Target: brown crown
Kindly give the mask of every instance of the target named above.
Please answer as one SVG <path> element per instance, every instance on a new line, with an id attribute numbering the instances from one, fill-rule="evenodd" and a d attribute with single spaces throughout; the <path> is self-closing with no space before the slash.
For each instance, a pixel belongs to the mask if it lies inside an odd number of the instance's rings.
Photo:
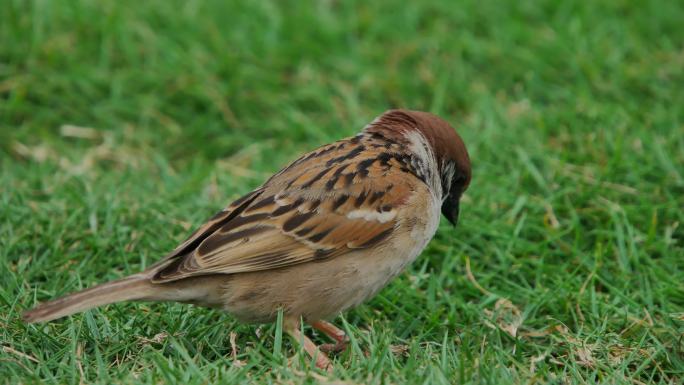
<path id="1" fill-rule="evenodd" d="M 440 166 L 446 161 L 453 161 L 459 174 L 464 178 L 462 191 L 467 188 L 471 179 L 471 167 L 468 153 L 463 141 L 456 131 L 446 121 L 435 115 L 427 112 L 397 109 L 387 111 L 377 118 L 365 131 L 370 132 L 379 132 L 392 139 L 401 139 L 408 130 L 418 130 L 429 142 Z"/>

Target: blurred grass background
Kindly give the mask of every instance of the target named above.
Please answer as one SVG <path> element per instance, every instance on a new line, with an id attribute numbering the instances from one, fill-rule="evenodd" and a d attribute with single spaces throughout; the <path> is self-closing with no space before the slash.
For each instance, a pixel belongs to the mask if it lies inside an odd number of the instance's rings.
<path id="1" fill-rule="evenodd" d="M 0 0 L 0 321 L 0 383 L 334 383 L 578 383 L 681 383 L 684 372 L 684 8 L 681 1 L 436 1 L 416 2 L 310 1 L 52 1 Z M 20 311 L 48 298 L 140 270 L 167 252 L 213 212 L 254 187 L 305 150 L 355 133 L 382 111 L 395 107 L 427 110 L 447 118 L 465 138 L 473 161 L 473 182 L 463 203 L 460 225 L 455 231 L 445 223 L 418 261 L 371 302 L 337 319 L 354 335 L 353 348 L 337 357 L 335 374 L 326 380 L 288 340 L 280 350 L 273 325 L 246 326 L 219 312 L 175 304 L 118 304 L 44 325 L 28 326 L 19 322 Z M 237 356 L 231 356 L 230 332 L 235 333 Z"/>

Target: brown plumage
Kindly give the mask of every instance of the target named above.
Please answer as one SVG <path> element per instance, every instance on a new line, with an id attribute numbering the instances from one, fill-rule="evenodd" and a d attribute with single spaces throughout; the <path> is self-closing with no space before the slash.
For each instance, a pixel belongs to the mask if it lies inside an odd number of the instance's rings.
<path id="1" fill-rule="evenodd" d="M 306 350 L 317 359 L 317 366 L 330 368 L 329 360 L 297 329 L 301 318 L 336 340 L 335 348 L 344 347 L 344 333 L 324 320 L 360 303 L 374 295 L 420 253 L 436 231 L 441 210 L 455 225 L 461 195 L 470 183 L 470 163 L 463 141 L 445 121 L 429 113 L 393 109 L 380 116 L 357 135 L 319 148 L 294 161 L 255 190 L 234 202 L 211 218 L 172 252 L 146 271 L 42 304 L 23 314 L 27 322 L 48 321 L 105 304 L 129 300 L 176 301 L 223 308 L 245 322 L 272 322 L 279 309 L 283 309 L 287 331 L 302 341 Z"/>

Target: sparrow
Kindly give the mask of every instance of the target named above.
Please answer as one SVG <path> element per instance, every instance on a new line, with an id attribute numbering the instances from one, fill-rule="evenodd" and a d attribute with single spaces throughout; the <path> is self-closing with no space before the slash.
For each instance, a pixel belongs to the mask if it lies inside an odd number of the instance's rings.
<path id="1" fill-rule="evenodd" d="M 371 298 L 418 256 L 436 232 L 442 214 L 455 226 L 458 220 L 460 198 L 471 182 L 470 159 L 463 140 L 447 122 L 430 113 L 406 110 L 389 110 L 368 124 L 358 135 L 329 144 L 305 154 L 274 175 L 261 186 L 235 201 L 209 219 L 182 243 L 157 263 L 141 272 L 44 303 L 22 314 L 27 323 L 49 321 L 99 306 L 124 301 L 173 301 L 223 309 L 244 323 L 272 323 L 282 310 L 284 330 L 300 343 L 320 369 L 331 370 L 331 362 L 325 353 L 345 349 L 348 339 L 344 332 L 326 320 Z M 300 331 L 302 321 L 331 338 L 335 343 L 318 346 Z"/>

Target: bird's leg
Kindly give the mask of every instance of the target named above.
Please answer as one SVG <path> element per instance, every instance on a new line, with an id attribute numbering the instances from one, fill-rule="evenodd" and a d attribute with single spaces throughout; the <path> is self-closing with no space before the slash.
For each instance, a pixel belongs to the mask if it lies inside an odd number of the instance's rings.
<path id="1" fill-rule="evenodd" d="M 292 325 L 288 325 L 286 332 L 301 344 L 309 356 L 315 360 L 316 367 L 331 373 L 333 368 L 332 363 L 325 353 L 320 350 L 313 341 L 312 341 L 299 329 L 299 322 L 297 322 Z"/>
<path id="2" fill-rule="evenodd" d="M 325 344 L 320 346 L 320 350 L 327 353 L 333 352 L 337 353 L 345 350 L 349 342 L 349 339 L 344 331 L 340 329 L 331 323 L 323 320 L 319 320 L 311 323 L 311 326 L 317 330 L 325 334 L 334 340 L 337 343 L 331 344 Z"/>

